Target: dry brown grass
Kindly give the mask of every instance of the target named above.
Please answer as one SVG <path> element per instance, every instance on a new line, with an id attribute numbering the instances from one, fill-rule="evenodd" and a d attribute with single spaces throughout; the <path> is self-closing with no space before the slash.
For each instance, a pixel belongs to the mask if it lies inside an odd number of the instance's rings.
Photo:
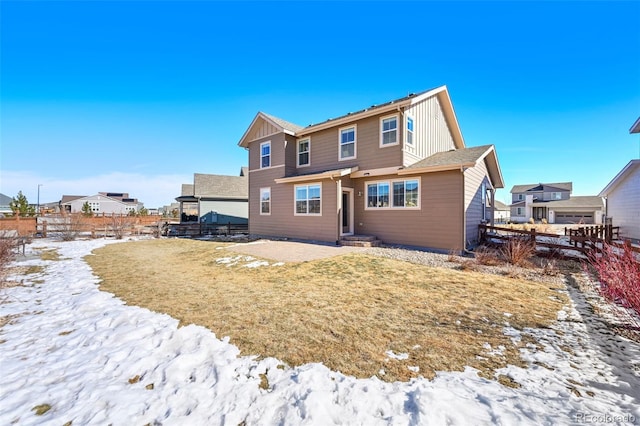
<path id="1" fill-rule="evenodd" d="M 255 268 L 221 265 L 215 259 L 239 256 L 224 249 L 226 244 L 175 239 L 132 242 L 103 247 L 86 259 L 102 280 L 101 289 L 114 293 L 128 303 L 169 314 L 185 324 L 193 323 L 207 327 L 221 337 L 228 335 L 244 354 L 276 357 L 293 366 L 311 362 L 321 362 L 332 369 L 363 378 L 375 375 L 386 381 L 405 380 L 420 375 L 430 378 L 438 371 L 461 371 L 466 365 L 478 368 L 485 377 L 493 377 L 496 369 L 509 364 L 523 365 L 518 352 L 519 347 L 503 334 L 502 329 L 506 321 L 516 328 L 549 326 L 566 300 L 560 293 L 543 284 L 478 273 L 426 267 L 405 262 L 359 254 L 352 254 L 321 260 Z M 490 356 L 483 347 L 486 342 L 493 348 L 505 346 L 504 356 Z M 388 359 L 387 350 L 410 354 L 407 360 Z M 419 367 L 419 373 L 408 370 L 409 365 Z"/>

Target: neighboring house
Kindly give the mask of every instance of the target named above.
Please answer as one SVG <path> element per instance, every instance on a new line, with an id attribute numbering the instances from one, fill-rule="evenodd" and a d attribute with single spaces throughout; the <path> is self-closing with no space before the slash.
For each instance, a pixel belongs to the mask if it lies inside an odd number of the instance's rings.
<path id="1" fill-rule="evenodd" d="M 447 88 L 443 86 L 305 127 L 302 127 L 261 112 L 256 115 L 238 144 L 249 151 L 249 229 L 251 234 L 339 243 L 343 237 L 374 236 L 387 243 L 458 251 L 477 244 L 479 224 L 493 221 L 492 203 L 495 189 L 504 186 L 494 145 L 466 148 Z"/>
<path id="2" fill-rule="evenodd" d="M 14 214 L 10 207 L 10 203 L 12 202 L 13 198 L 0 193 L 0 215 L 10 215 Z"/>
<path id="3" fill-rule="evenodd" d="M 611 220 L 612 225 L 620 227 L 620 236 L 640 243 L 640 158 L 629 162 L 612 180 L 599 194 L 606 199 L 606 217 Z M 640 117 L 630 129 L 630 133 L 640 133 Z"/>
<path id="4" fill-rule="evenodd" d="M 509 205 L 495 199 L 494 206 L 494 218 L 495 222 L 500 223 L 508 223 L 510 220 L 510 213 L 511 211 Z"/>
<path id="5" fill-rule="evenodd" d="M 175 198 L 179 203 L 180 219 L 181 223 L 197 222 L 215 224 L 248 224 L 248 179 L 247 167 L 242 167 L 239 176 L 204 174 L 195 173 L 193 184 L 183 184 L 180 197 Z"/>
<path id="6" fill-rule="evenodd" d="M 516 185 L 511 189 L 512 201 L 510 214 L 512 222 L 526 222 L 532 219 L 536 221 L 546 220 L 552 224 L 573 224 L 580 223 L 587 224 L 602 223 L 603 209 L 604 205 L 601 196 L 571 196 L 572 188 L 572 182 L 563 182 L 561 183 L 545 183 L 522 185 Z"/>
<path id="7" fill-rule="evenodd" d="M 91 211 L 95 214 L 128 214 L 139 211 L 144 206 L 136 199 L 130 198 L 128 193 L 100 192 L 97 195 L 88 196 L 63 195 L 60 205 L 60 210 L 70 213 L 77 213 L 81 212 L 85 203 L 89 204 Z"/>

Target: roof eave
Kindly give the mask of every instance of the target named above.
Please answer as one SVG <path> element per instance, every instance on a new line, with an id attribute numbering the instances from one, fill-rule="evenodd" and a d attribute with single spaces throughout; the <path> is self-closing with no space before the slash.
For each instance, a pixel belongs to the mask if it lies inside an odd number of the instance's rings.
<path id="1" fill-rule="evenodd" d="M 279 184 L 282 183 L 290 183 L 303 182 L 333 178 L 338 178 L 346 176 L 358 170 L 358 166 L 353 167 L 341 169 L 305 175 L 293 176 L 281 178 L 274 179 L 275 182 Z"/>

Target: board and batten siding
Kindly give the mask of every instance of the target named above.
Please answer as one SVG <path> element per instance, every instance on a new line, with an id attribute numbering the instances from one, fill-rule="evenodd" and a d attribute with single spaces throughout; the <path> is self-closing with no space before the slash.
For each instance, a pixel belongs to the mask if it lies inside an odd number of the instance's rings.
<path id="1" fill-rule="evenodd" d="M 372 178 L 352 179 L 355 190 L 354 211 L 355 233 L 362 235 L 374 235 L 387 244 L 398 244 L 439 249 L 444 251 L 464 249 L 462 232 L 463 214 L 463 174 L 459 171 L 448 171 L 401 177 L 406 180 L 420 178 L 420 209 L 366 209 L 366 183 L 376 181 L 391 181 L 400 179 L 395 175 L 383 176 Z"/>
<path id="2" fill-rule="evenodd" d="M 640 239 L 640 167 L 638 167 L 618 185 L 614 189 L 607 197 L 607 215 L 612 218 L 613 226 L 620 226 L 620 235 L 625 238 Z"/>
<path id="3" fill-rule="evenodd" d="M 248 140 L 255 140 L 265 138 L 280 132 L 282 131 L 270 123 L 260 118 L 259 122 L 254 124 L 252 131 L 247 137 Z"/>
<path id="4" fill-rule="evenodd" d="M 482 183 L 486 183 L 486 187 L 490 190 L 491 186 L 488 176 L 488 170 L 484 159 L 474 167 L 468 168 L 464 173 L 465 198 L 465 202 L 464 206 L 466 222 L 465 227 L 465 240 L 467 245 L 472 245 L 477 243 L 478 239 L 478 226 L 483 220 L 482 187 Z M 490 209 L 487 209 L 486 216 L 487 221 L 489 221 Z"/>
<path id="5" fill-rule="evenodd" d="M 404 151 L 403 166 L 408 166 L 420 160 L 430 156 L 438 152 L 448 151 L 455 148 L 454 141 L 437 97 L 433 96 L 423 101 L 409 107 L 405 109 L 402 124 L 405 134 L 406 134 L 406 115 L 410 115 L 414 120 L 414 142 L 413 146 L 404 143 Z M 402 139 L 406 142 L 406 136 Z"/>

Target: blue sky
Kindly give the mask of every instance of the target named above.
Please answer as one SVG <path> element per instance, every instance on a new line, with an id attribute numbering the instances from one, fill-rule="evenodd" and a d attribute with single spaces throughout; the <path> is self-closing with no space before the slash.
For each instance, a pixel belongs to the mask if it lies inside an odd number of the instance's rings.
<path id="1" fill-rule="evenodd" d="M 263 111 L 303 126 L 441 85 L 447 85 L 467 147 L 495 143 L 506 186 L 497 196 L 504 201 L 513 184 L 574 181 L 574 195 L 595 195 L 632 159 L 640 157 L 640 135 L 629 135 L 629 129 L 640 113 L 640 2 L 506 2 L 363 2 L 71 1 L 0 1 L 0 192 L 13 197 L 20 190 L 34 203 L 40 183 L 40 202 L 58 201 L 63 194 L 91 195 L 101 191 L 128 192 L 152 208 L 170 203 L 179 194 L 181 184 L 192 182 L 193 173 L 236 174 L 247 161 L 247 153 L 236 144 L 258 111 Z"/>

